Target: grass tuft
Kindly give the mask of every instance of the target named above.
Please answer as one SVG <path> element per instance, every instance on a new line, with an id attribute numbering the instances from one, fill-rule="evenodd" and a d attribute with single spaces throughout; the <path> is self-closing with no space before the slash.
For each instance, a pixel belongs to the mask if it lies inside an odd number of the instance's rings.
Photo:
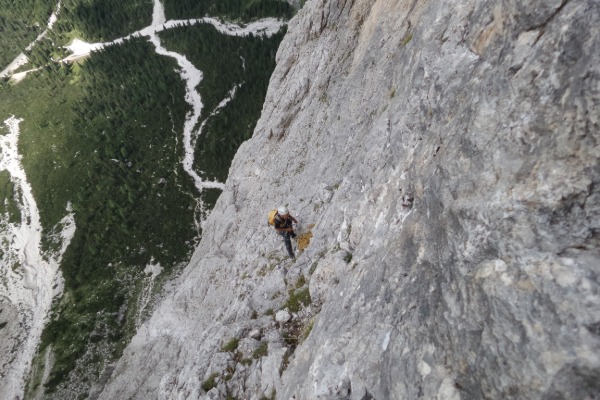
<path id="1" fill-rule="evenodd" d="M 308 306 L 312 301 L 308 287 L 298 290 L 293 290 L 293 289 L 289 291 L 289 297 L 282 307 L 282 309 L 288 308 L 289 312 L 298 312 L 304 306 Z"/>
<path id="2" fill-rule="evenodd" d="M 231 338 L 226 344 L 222 346 L 221 351 L 222 352 L 232 352 L 236 350 L 239 344 L 239 339 L 237 338 Z"/>
<path id="3" fill-rule="evenodd" d="M 219 374 L 217 373 L 212 373 L 201 385 L 202 389 L 206 392 L 210 391 L 212 389 L 217 386 L 216 378 L 217 378 Z"/>
<path id="4" fill-rule="evenodd" d="M 253 358 L 256 359 L 267 356 L 268 354 L 268 346 L 266 342 L 261 342 L 261 343 L 258 348 L 253 351 Z"/>

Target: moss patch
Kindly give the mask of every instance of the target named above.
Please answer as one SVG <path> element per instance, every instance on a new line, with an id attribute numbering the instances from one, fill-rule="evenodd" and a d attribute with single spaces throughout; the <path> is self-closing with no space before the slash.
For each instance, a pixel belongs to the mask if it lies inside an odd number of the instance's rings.
<path id="1" fill-rule="evenodd" d="M 203 390 L 207 392 L 214 388 L 217 384 L 216 379 L 217 378 L 219 374 L 217 373 L 213 373 L 203 382 L 201 386 Z"/>
<path id="2" fill-rule="evenodd" d="M 298 290 L 293 290 L 293 289 L 289 291 L 289 298 L 284 304 L 282 308 L 283 309 L 287 307 L 290 312 L 298 312 L 304 306 L 308 306 L 312 301 L 309 291 L 308 287 Z"/>
<path id="3" fill-rule="evenodd" d="M 253 358 L 256 359 L 266 356 L 267 356 L 268 352 L 268 346 L 266 342 L 261 342 L 260 346 L 256 349 L 254 350 L 253 354 Z"/>

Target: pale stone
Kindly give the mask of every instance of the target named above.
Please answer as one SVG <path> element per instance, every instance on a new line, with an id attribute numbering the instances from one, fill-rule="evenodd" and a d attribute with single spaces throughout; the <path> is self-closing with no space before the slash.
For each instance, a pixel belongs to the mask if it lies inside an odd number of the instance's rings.
<path id="1" fill-rule="evenodd" d="M 291 318 L 291 316 L 289 312 L 285 310 L 281 310 L 276 313 L 275 318 L 277 322 L 284 323 L 288 322 Z"/>
<path id="2" fill-rule="evenodd" d="M 252 338 L 253 339 L 260 339 L 261 333 L 259 329 L 254 329 L 248 333 L 248 337 Z"/>
<path id="3" fill-rule="evenodd" d="M 281 370 L 283 359 L 288 349 L 282 348 L 273 351 L 263 359 L 261 378 L 261 390 L 267 397 L 271 397 L 277 392 L 281 385 Z"/>

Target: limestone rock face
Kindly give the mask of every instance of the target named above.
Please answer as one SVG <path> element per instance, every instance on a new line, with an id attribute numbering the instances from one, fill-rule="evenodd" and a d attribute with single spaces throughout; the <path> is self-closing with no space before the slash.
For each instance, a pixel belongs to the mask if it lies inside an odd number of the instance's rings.
<path id="1" fill-rule="evenodd" d="M 277 64 L 254 137 L 242 145 L 232 165 L 226 187 L 204 228 L 204 237 L 173 295 L 168 296 L 128 347 L 99 398 L 173 399 L 224 398 L 257 399 L 275 394 L 278 399 L 592 399 L 600 394 L 600 91 L 600 8 L 594 0 L 503 1 L 310 0 L 293 20 L 277 55 Z M 302 226 L 301 233 L 312 233 L 309 246 L 289 261 L 282 241 L 266 224 L 268 210 L 286 204 Z M 252 352 L 223 348 L 232 338 L 245 339 L 251 334 L 262 343 Z M 274 321 L 278 310 L 287 310 L 291 319 Z"/>

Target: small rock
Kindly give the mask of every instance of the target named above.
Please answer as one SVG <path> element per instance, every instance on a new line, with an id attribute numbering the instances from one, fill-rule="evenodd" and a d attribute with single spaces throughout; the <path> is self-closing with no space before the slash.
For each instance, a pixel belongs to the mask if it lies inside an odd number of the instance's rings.
<path id="1" fill-rule="evenodd" d="M 279 342 L 281 341 L 281 337 L 279 333 L 276 331 L 269 331 L 265 334 L 265 338 L 268 343 Z"/>
<path id="2" fill-rule="evenodd" d="M 231 353 L 221 352 L 216 352 L 212 357 L 208 367 L 205 374 L 204 379 L 208 379 L 211 374 L 215 373 L 219 373 L 227 368 L 231 361 L 232 357 Z"/>
<path id="3" fill-rule="evenodd" d="M 412 193 L 408 193 L 408 194 L 402 196 L 402 200 L 403 200 L 402 206 L 406 208 L 412 208 L 414 201 L 414 197 Z"/>
<path id="4" fill-rule="evenodd" d="M 220 394 L 218 389 L 216 388 L 214 388 L 207 392 L 208 399 L 209 398 L 212 400 L 216 400 L 220 398 Z"/>
<path id="5" fill-rule="evenodd" d="M 256 340 L 260 339 L 261 334 L 259 329 L 255 329 L 251 331 L 250 331 L 248 335 L 249 338 L 256 339 Z"/>
<path id="6" fill-rule="evenodd" d="M 291 316 L 289 312 L 285 310 L 281 310 L 276 313 L 276 317 L 275 318 L 277 322 L 284 323 L 288 322 L 291 318 Z"/>

